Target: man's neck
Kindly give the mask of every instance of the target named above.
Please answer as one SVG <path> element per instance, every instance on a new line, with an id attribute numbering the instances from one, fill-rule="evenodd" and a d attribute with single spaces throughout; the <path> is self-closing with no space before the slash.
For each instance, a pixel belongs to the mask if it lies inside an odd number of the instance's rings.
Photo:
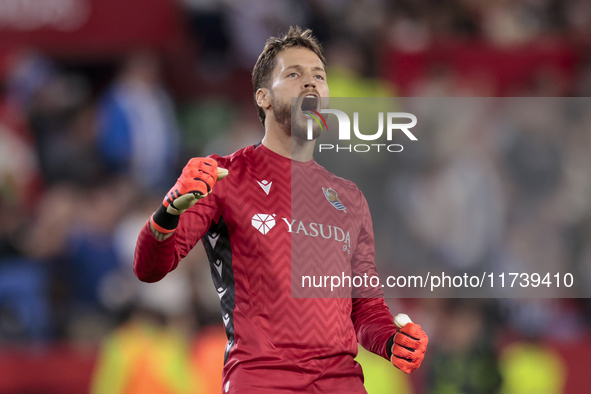
<path id="1" fill-rule="evenodd" d="M 279 129 L 279 126 L 273 127 L 266 126 L 265 135 L 262 141 L 263 145 L 272 151 L 285 157 L 298 161 L 304 162 L 312 160 L 315 143 L 315 141 L 309 141 L 294 137 L 288 136 L 284 131 Z"/>

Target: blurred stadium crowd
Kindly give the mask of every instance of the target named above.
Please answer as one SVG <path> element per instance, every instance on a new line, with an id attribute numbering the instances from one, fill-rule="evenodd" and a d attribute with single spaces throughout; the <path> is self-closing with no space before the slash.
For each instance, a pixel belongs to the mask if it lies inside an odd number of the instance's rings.
<path id="1" fill-rule="evenodd" d="M 420 96 L 534 96 L 538 97 L 591 96 L 591 2 L 584 0 L 403 0 L 318 0 L 270 2 L 262 0 L 185 0 L 175 3 L 180 32 L 175 45 L 163 49 L 142 45 L 106 59 L 57 55 L 42 48 L 18 47 L 2 54 L 0 89 L 0 360 L 0 392 L 76 392 L 23 387 L 13 364 L 15 354 L 77 344 L 88 361 L 79 384 L 97 393 L 152 393 L 219 392 L 224 341 L 217 296 L 212 286 L 204 253 L 199 245 L 175 272 L 158 284 L 140 284 L 131 271 L 136 235 L 190 157 L 214 153 L 225 154 L 261 140 L 263 133 L 253 104 L 249 73 L 267 38 L 295 23 L 312 28 L 324 46 L 329 63 L 328 80 L 333 97 Z M 507 130 L 508 142 L 498 150 L 476 134 L 470 146 L 445 142 L 447 138 L 422 139 L 426 154 L 416 168 L 389 168 L 392 205 L 402 204 L 398 244 L 376 236 L 379 262 L 394 257 L 407 265 L 417 258 L 446 258 L 460 265 L 479 260 L 491 245 L 505 244 L 523 261 L 562 260 L 584 278 L 591 275 L 591 119 L 587 112 L 575 128 L 532 127 Z M 389 300 L 392 312 L 407 311 L 433 339 L 424 367 L 409 380 L 381 360 L 360 354 L 371 393 L 581 393 L 590 354 L 591 304 L 588 299 L 480 300 Z M 428 210 L 414 210 L 398 191 L 407 184 Z M 470 223 L 477 213 L 484 211 L 483 225 Z M 471 210 L 461 208 L 460 201 L 472 201 Z"/>

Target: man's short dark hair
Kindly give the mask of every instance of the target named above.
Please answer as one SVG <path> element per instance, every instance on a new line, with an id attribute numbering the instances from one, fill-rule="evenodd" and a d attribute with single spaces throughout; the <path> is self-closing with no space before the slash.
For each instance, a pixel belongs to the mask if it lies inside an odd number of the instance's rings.
<path id="1" fill-rule="evenodd" d="M 292 27 L 286 32 L 279 37 L 270 37 L 267 41 L 264 48 L 255 65 L 252 72 L 252 77 L 253 89 L 255 97 L 255 104 L 257 107 L 259 117 L 264 127 L 265 119 L 266 116 L 263 109 L 256 103 L 256 93 L 259 88 L 268 86 L 272 73 L 276 65 L 276 56 L 283 50 L 294 47 L 299 47 L 308 49 L 315 53 L 320 59 L 326 68 L 326 61 L 323 54 L 321 45 L 313 35 L 310 29 L 303 30 L 298 26 Z"/>

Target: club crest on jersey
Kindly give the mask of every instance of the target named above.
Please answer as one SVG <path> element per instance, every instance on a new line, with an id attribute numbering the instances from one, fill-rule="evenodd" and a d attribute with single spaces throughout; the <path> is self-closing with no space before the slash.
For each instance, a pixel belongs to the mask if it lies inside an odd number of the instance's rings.
<path id="1" fill-rule="evenodd" d="M 330 188 L 326 189 L 323 187 L 322 189 L 325 196 L 327 200 L 332 206 L 338 210 L 343 211 L 346 213 L 346 208 L 339 198 L 338 199 L 338 194 L 334 189 Z"/>

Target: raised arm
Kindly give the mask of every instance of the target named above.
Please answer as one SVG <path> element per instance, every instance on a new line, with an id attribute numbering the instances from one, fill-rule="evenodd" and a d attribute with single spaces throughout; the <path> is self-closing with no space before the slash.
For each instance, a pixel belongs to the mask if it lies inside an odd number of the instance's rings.
<path id="1" fill-rule="evenodd" d="M 409 373 L 418 368 L 423 360 L 428 341 L 427 336 L 418 324 L 408 323 L 401 329 L 396 326 L 392 315 L 384 300 L 381 287 L 359 287 L 353 293 L 352 312 L 351 317 L 356 331 L 358 342 L 366 349 L 391 361 L 394 365 L 405 373 Z M 353 276 L 378 276 L 375 260 L 375 248 L 372 222 L 366 199 L 361 195 L 364 208 L 363 220 L 356 248 L 351 261 Z"/>
<path id="2" fill-rule="evenodd" d="M 217 180 L 224 178 L 229 172 L 225 169 L 217 167 L 217 162 L 210 158 L 192 158 L 185 167 L 173 188 L 168 192 L 159 208 L 141 230 L 136 246 L 134 262 L 134 272 L 141 281 L 148 282 L 154 282 L 160 280 L 169 272 L 175 269 L 181 259 L 186 256 L 198 241 L 207 231 L 212 221 L 217 218 L 219 207 L 219 200 L 214 194 L 210 195 Z"/>

